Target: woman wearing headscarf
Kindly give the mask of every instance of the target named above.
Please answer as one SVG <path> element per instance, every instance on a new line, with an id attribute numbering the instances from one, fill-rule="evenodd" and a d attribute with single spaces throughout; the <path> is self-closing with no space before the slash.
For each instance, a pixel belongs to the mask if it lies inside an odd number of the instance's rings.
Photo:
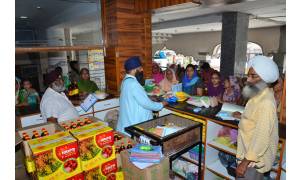
<path id="1" fill-rule="evenodd" d="M 192 64 L 188 64 L 186 68 L 186 71 L 182 80 L 182 88 L 184 92 L 190 95 L 195 96 L 193 95 L 202 96 L 203 94 L 203 90 L 204 88 L 203 83 L 200 78 L 199 78 L 195 69 L 193 65 Z"/>
<path id="2" fill-rule="evenodd" d="M 162 81 L 164 78 L 164 76 L 161 69 L 157 63 L 153 63 L 152 68 L 152 78 L 154 79 L 154 83 L 157 84 L 159 84 L 161 80 Z"/>
<path id="3" fill-rule="evenodd" d="M 90 76 L 89 71 L 87 68 L 82 68 L 80 72 L 80 80 L 78 81 L 78 85 L 79 93 L 92 93 L 98 90 L 98 88 L 95 82 L 90 80 Z"/>
<path id="4" fill-rule="evenodd" d="M 165 72 L 165 74 L 164 78 L 159 84 L 160 87 L 163 91 L 168 92 L 172 90 L 172 85 L 177 84 L 178 82 L 176 78 L 175 73 L 173 69 L 168 68 Z"/>
<path id="5" fill-rule="evenodd" d="M 237 104 L 237 103 L 240 98 L 241 92 L 240 94 L 240 89 L 237 78 L 233 76 L 228 76 L 224 81 L 224 93 L 221 102 L 227 102 L 235 104 Z"/>
<path id="6" fill-rule="evenodd" d="M 224 87 L 221 81 L 221 76 L 219 72 L 218 71 L 214 71 L 211 76 L 211 80 L 208 84 L 207 86 L 208 96 L 220 98 L 223 96 L 224 91 Z"/>

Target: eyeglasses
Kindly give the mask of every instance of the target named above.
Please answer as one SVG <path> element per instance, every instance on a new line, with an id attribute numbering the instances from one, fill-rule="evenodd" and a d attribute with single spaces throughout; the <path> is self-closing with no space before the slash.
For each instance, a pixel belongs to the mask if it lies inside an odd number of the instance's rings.
<path id="1" fill-rule="evenodd" d="M 255 79 L 260 77 L 256 74 L 247 74 L 247 77 L 250 78 Z"/>

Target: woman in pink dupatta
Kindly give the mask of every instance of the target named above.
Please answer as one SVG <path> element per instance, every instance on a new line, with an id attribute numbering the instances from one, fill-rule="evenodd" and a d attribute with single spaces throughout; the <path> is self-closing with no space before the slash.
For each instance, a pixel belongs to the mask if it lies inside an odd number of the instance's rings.
<path id="1" fill-rule="evenodd" d="M 164 78 L 159 84 L 160 87 L 163 91 L 167 92 L 171 91 L 172 87 L 172 85 L 176 84 L 178 83 L 178 79 L 177 81 L 175 73 L 172 69 L 168 68 L 165 72 L 165 74 Z"/>
<path id="2" fill-rule="evenodd" d="M 161 69 L 157 63 L 153 63 L 152 68 L 152 78 L 154 79 L 154 83 L 157 84 L 159 84 L 164 78 L 164 76 Z"/>

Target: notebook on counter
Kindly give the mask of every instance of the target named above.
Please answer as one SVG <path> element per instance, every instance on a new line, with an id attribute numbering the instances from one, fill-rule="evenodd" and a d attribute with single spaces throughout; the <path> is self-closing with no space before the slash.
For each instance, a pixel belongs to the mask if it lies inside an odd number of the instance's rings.
<path id="1" fill-rule="evenodd" d="M 182 83 L 180 83 L 178 84 L 172 85 L 171 89 L 173 94 L 175 94 L 177 92 L 181 92 L 182 90 Z"/>
<path id="2" fill-rule="evenodd" d="M 222 118 L 224 120 L 239 120 L 237 121 L 241 120 L 232 116 L 232 113 L 237 111 L 241 113 L 243 113 L 244 109 L 244 107 L 242 106 L 237 105 L 229 103 L 223 103 L 221 110 L 216 116 Z"/>
<path id="3" fill-rule="evenodd" d="M 83 103 L 80 104 L 80 107 L 86 112 L 97 102 L 98 98 L 93 94 L 89 94 L 83 102 Z"/>

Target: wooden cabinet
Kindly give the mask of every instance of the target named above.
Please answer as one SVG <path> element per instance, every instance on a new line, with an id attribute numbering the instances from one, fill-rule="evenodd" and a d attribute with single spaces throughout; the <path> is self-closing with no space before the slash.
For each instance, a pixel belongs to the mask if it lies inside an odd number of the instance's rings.
<path id="1" fill-rule="evenodd" d="M 280 114 L 280 118 L 279 119 L 281 123 L 286 123 L 286 79 L 284 79 L 283 92 L 281 100 Z"/>
<path id="2" fill-rule="evenodd" d="M 160 111 L 159 112 L 159 117 L 170 114 L 174 111 L 172 111 L 168 109 L 164 108 Z"/>
<path id="3" fill-rule="evenodd" d="M 220 177 L 226 179 L 230 179 L 234 180 L 236 178 L 234 177 L 229 175 L 226 168 L 222 165 L 220 160 L 218 156 L 219 151 L 235 156 L 236 154 L 236 149 L 228 147 L 215 141 L 216 136 L 217 137 L 219 130 L 224 127 L 223 126 L 214 122 L 210 121 L 207 121 L 206 142 L 205 147 L 206 145 L 205 158 L 205 174 L 204 179 L 208 179 Z"/>
<path id="4" fill-rule="evenodd" d="M 94 113 L 94 117 L 95 117 L 103 121 L 104 121 L 107 114 L 109 112 L 113 110 L 119 110 L 119 107 L 114 107 L 116 108 L 106 109 L 108 110 L 99 111 Z"/>
<path id="5" fill-rule="evenodd" d="M 79 106 L 77 106 L 75 107 L 80 116 L 91 115 L 92 117 L 93 113 L 93 109 L 91 108 L 86 112 Z"/>
<path id="6" fill-rule="evenodd" d="M 223 152 L 231 155 L 236 156 L 236 148 L 226 146 L 216 141 L 217 136 L 218 138 L 218 133 L 220 129 L 224 127 L 224 124 L 219 124 L 213 121 L 208 120 L 207 123 L 206 139 L 205 150 L 206 148 L 205 155 L 205 174 L 204 178 L 205 180 L 209 180 L 213 177 L 215 178 L 217 177 L 227 179 L 235 179 L 235 177 L 229 175 L 226 169 L 221 163 L 219 159 L 218 154 L 219 152 Z M 280 140 L 276 159 L 271 171 L 270 175 L 271 179 L 277 179 L 281 178 L 283 168 L 279 165 L 285 162 L 284 148 L 285 144 L 282 140 Z M 236 128 L 238 127 L 234 128 L 232 126 L 229 128 L 238 129 Z M 225 127 L 227 127 L 226 124 Z"/>
<path id="7" fill-rule="evenodd" d="M 119 106 L 119 98 L 113 98 L 115 99 L 111 99 L 103 101 L 102 101 L 95 103 L 94 108 L 94 112 L 102 111 L 107 109 L 114 108 Z"/>

